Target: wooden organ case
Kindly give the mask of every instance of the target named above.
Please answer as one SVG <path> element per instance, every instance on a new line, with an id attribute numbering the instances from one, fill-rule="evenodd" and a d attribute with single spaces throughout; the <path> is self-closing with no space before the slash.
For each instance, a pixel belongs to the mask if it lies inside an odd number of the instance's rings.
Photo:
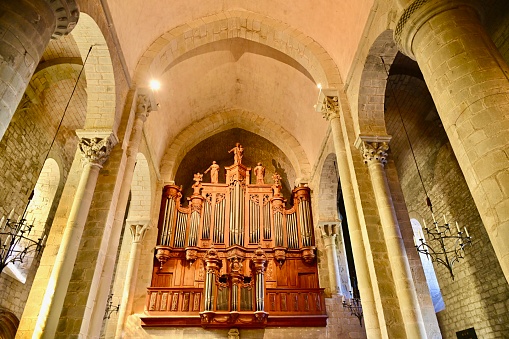
<path id="1" fill-rule="evenodd" d="M 151 286 L 148 287 L 145 314 L 141 318 L 143 326 L 186 326 L 256 328 L 271 326 L 326 326 L 326 314 L 323 289 L 319 287 L 314 242 L 309 188 L 302 185 L 292 191 L 293 207 L 285 209 L 285 200 L 280 193 L 281 187 L 280 178 L 277 174 L 273 176 L 274 184 L 265 184 L 263 177 L 258 176 L 255 184 L 250 184 L 250 168 L 243 166 L 236 156 L 234 165 L 226 167 L 226 183 L 217 183 L 217 165 L 214 179 L 211 173 L 212 183 L 201 183 L 202 174 L 195 174 L 194 192 L 188 199 L 189 207 L 181 207 L 181 188 L 173 185 L 164 186 L 159 222 L 158 244 L 156 248 Z"/>

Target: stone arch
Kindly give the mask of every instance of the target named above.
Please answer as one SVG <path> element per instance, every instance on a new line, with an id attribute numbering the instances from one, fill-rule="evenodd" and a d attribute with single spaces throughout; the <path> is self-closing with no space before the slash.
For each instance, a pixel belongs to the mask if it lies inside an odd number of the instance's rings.
<path id="1" fill-rule="evenodd" d="M 210 115 L 190 125 L 182 131 L 171 141 L 161 162 L 161 175 L 163 180 L 167 182 L 173 180 L 177 168 L 186 154 L 190 150 L 200 142 L 217 133 L 234 128 L 240 128 L 259 135 L 273 143 L 287 155 L 297 175 L 298 180 L 308 181 L 311 170 L 311 166 L 304 150 L 296 138 L 293 136 L 281 126 L 277 125 L 273 122 L 254 113 L 241 110 L 229 110 L 231 111 L 219 112 Z M 200 134 L 195 132 L 200 130 Z"/>
<path id="2" fill-rule="evenodd" d="M 131 196 L 127 220 L 150 220 L 151 198 L 151 189 L 150 172 L 148 162 L 146 158 L 142 153 L 138 153 L 136 157 L 136 164 L 131 185 Z"/>
<path id="3" fill-rule="evenodd" d="M 336 155 L 333 153 L 327 155 L 323 164 L 320 179 L 319 185 L 318 208 L 318 215 L 320 220 L 334 220 L 339 219 L 337 204 L 338 182 L 338 177 L 336 161 Z"/>
<path id="4" fill-rule="evenodd" d="M 85 66 L 85 72 L 87 80 L 87 113 L 85 125 L 85 129 L 115 130 L 119 123 L 120 117 L 116 117 L 116 92 L 114 75 L 110 52 L 105 39 L 99 27 L 92 17 L 82 12 L 78 23 L 71 34 L 76 42 L 78 46 L 81 56 L 84 61 L 92 45 L 93 46 Z"/>
<path id="5" fill-rule="evenodd" d="M 388 76 L 388 72 L 398 52 L 398 49 L 393 39 L 393 35 L 392 30 L 386 30 L 377 37 L 370 48 L 361 77 L 358 101 L 358 117 L 360 134 L 369 135 L 387 135 L 384 117 L 384 105 L 386 88 Z"/>
<path id="6" fill-rule="evenodd" d="M 16 315 L 9 311 L 4 309 L 0 310 L 0 338 L 5 339 L 14 339 L 20 322 Z"/>
<path id="7" fill-rule="evenodd" d="M 166 66 L 185 53 L 207 43 L 234 38 L 242 38 L 260 43 L 282 52 L 296 61 L 310 73 L 316 83 L 321 83 L 324 87 L 341 88 L 342 82 L 338 69 L 332 58 L 320 44 L 296 29 L 284 23 L 254 12 L 233 10 L 224 12 L 224 16 L 218 17 L 214 15 L 197 19 L 184 25 L 176 27 L 157 38 L 141 57 L 135 70 L 135 82 L 141 86 L 148 84 L 150 77 L 162 74 Z"/>
<path id="8" fill-rule="evenodd" d="M 49 64 L 44 67 L 36 70 L 27 88 L 26 93 L 32 102 L 36 103 L 40 94 L 51 85 L 63 80 L 71 79 L 75 79 L 83 66 L 75 62 L 74 57 L 71 63 L 66 62 Z M 81 81 L 85 82 L 86 81 L 82 75 Z M 53 59 L 63 61 L 65 60 Z"/>
<path id="9" fill-rule="evenodd" d="M 35 240 L 43 237 L 46 232 L 48 218 L 52 207 L 55 196 L 61 181 L 61 172 L 58 164 L 54 159 L 48 158 L 45 162 L 39 176 L 33 191 L 34 195 L 27 207 L 25 218 L 29 224 L 34 225 L 30 233 L 30 238 Z M 11 263 L 7 267 L 7 272 L 23 283 L 25 283 L 29 272 L 35 258 L 33 253 L 29 253 L 22 262 Z"/>

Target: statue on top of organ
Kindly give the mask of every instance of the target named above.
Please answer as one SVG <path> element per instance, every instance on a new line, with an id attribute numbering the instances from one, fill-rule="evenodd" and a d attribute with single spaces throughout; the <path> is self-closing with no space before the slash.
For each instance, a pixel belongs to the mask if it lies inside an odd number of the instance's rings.
<path id="1" fill-rule="evenodd" d="M 142 319 L 142 326 L 190 326 L 223 327 L 312 326 L 326 326 L 326 316 L 323 289 L 318 287 L 318 274 L 315 252 L 309 187 L 304 185 L 294 188 L 292 195 L 293 207 L 285 209 L 286 200 L 281 194 L 281 177 L 277 173 L 273 177 L 274 184 L 264 184 L 265 168 L 259 162 L 254 171 L 256 178 L 254 185 L 250 183 L 250 168 L 242 164 L 244 149 L 238 142 L 228 153 L 234 153 L 234 164 L 225 167 L 226 173 L 225 183 L 218 182 L 219 166 L 215 161 L 204 173 L 211 173 L 210 183 L 202 182 L 203 174 L 194 174 L 193 194 L 186 199 L 190 202 L 187 207 L 181 206 L 182 190 L 177 185 L 164 186 L 158 226 L 159 232 L 151 284 L 148 288 L 145 315 Z"/>

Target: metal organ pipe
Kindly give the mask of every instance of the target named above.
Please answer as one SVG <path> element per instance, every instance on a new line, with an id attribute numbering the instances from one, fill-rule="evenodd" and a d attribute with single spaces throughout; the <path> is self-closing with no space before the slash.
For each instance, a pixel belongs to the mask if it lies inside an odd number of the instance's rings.
<path id="1" fill-rule="evenodd" d="M 263 212 L 264 230 L 264 239 L 270 239 L 271 237 L 271 228 L 270 215 L 271 217 L 270 211 L 271 213 L 270 203 L 267 202 L 264 206 L 263 208 L 264 214 Z"/>
<path id="2" fill-rule="evenodd" d="M 283 246 L 283 216 L 281 212 L 277 212 L 275 213 L 274 214 L 274 222 L 276 246 Z"/>
<path id="3" fill-rule="evenodd" d="M 301 228 L 303 242 L 303 246 L 311 246 L 311 239 L 310 220 L 311 222 L 309 203 L 307 200 L 301 199 L 299 205 L 299 213 Z"/>
<path id="4" fill-rule="evenodd" d="M 210 235 L 211 209 L 211 205 L 209 201 L 205 201 L 204 210 L 203 222 L 202 237 L 204 239 L 209 239 Z"/>
<path id="5" fill-rule="evenodd" d="M 176 203 L 174 199 L 168 196 L 166 203 L 165 210 L 165 215 L 163 223 L 163 227 L 161 239 L 161 245 L 166 246 L 170 246 L 171 236 L 173 227 L 173 223 L 175 215 Z"/>
<path id="6" fill-rule="evenodd" d="M 198 228 L 200 220 L 200 213 L 194 210 L 191 214 L 190 227 L 190 231 L 188 241 L 188 246 L 196 246 L 197 242 L 198 232 Z"/>
<path id="7" fill-rule="evenodd" d="M 296 212 L 287 215 L 287 235 L 288 247 L 291 248 L 298 248 L 298 238 L 296 220 Z"/>

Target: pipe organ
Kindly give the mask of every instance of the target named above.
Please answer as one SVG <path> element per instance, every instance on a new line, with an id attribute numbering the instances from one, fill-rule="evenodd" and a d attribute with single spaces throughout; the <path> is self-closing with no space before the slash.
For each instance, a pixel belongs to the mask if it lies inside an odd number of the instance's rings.
<path id="1" fill-rule="evenodd" d="M 326 326 L 326 316 L 323 289 L 319 288 L 309 188 L 304 185 L 295 188 L 292 193 L 292 207 L 287 210 L 285 198 L 280 193 L 281 187 L 280 178 L 277 174 L 273 176 L 274 184 L 265 184 L 258 171 L 256 184 L 250 184 L 251 168 L 244 166 L 236 153 L 234 165 L 226 167 L 226 182 L 203 183 L 201 173 L 195 174 L 192 194 L 187 207 L 181 205 L 182 191 L 178 186 L 168 185 L 164 187 L 159 220 L 159 232 L 155 255 L 151 286 L 147 290 L 146 309 L 142 321 L 142 326 L 193 326 L 216 327 L 318 326 Z"/>

